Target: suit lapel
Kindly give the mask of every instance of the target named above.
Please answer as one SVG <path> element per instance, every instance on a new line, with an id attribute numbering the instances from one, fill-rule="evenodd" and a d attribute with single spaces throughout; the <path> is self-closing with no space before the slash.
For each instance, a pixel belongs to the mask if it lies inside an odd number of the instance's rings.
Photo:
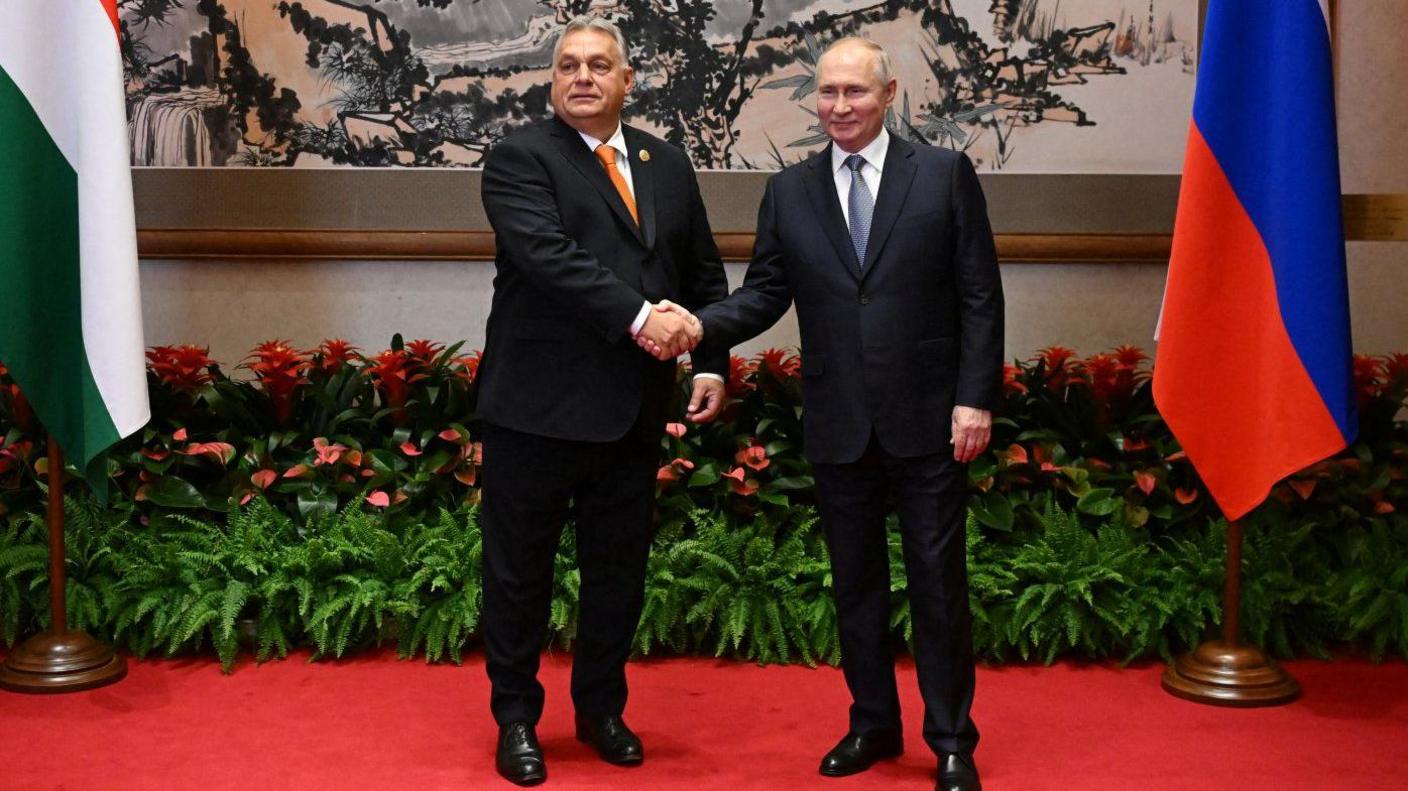
<path id="1" fill-rule="evenodd" d="M 632 158 L 629 165 L 640 222 L 641 237 L 647 249 L 653 249 L 656 229 L 654 169 L 650 160 L 641 156 L 646 149 L 642 134 L 632 127 L 623 127 L 623 133 L 627 144 L 628 156 Z"/>
<path id="2" fill-rule="evenodd" d="M 869 239 L 866 246 L 866 260 L 860 275 L 863 281 L 875 267 L 884 246 L 889 237 L 912 184 L 917 169 L 911 159 L 914 152 L 911 144 L 892 134 L 882 173 L 879 193 L 876 200 Z"/>
<path id="3" fill-rule="evenodd" d="M 557 138 L 563 156 L 596 190 L 606 202 L 621 223 L 629 229 L 637 240 L 645 245 L 645 240 L 640 227 L 636 223 L 596 155 L 588 147 L 578 132 L 555 117 L 548 127 L 551 134 Z"/>
<path id="4" fill-rule="evenodd" d="M 807 161 L 808 173 L 806 181 L 806 190 L 822 229 L 837 254 L 838 260 L 854 278 L 861 279 L 860 268 L 836 191 L 834 176 L 831 170 L 831 146 L 829 145 L 818 154 Z"/>

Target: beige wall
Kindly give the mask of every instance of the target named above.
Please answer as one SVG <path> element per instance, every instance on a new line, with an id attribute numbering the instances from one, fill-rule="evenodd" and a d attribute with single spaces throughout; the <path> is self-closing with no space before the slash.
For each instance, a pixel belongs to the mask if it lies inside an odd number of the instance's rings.
<path id="1" fill-rule="evenodd" d="M 370 350 L 384 347 L 392 333 L 446 340 L 467 339 L 472 347 L 482 344 L 493 267 L 483 263 L 399 262 L 303 262 L 287 263 L 143 261 L 142 276 L 148 343 L 208 343 L 217 358 L 232 366 L 255 343 L 277 335 L 308 346 L 327 336 L 343 336 Z M 1408 23 L 1408 4 L 1400 0 L 1342 0 L 1339 24 L 1340 137 L 1344 190 L 1349 193 L 1408 193 L 1408 65 L 1408 51 L 1401 46 L 1401 31 Z M 1149 264 L 1060 265 L 1012 264 L 1002 267 L 1008 302 L 1007 356 L 1026 357 L 1039 347 L 1059 343 L 1089 353 L 1128 343 L 1151 347 L 1165 268 Z M 1408 351 L 1408 243 L 1356 242 L 1348 246 L 1355 349 L 1366 352 Z M 741 351 L 796 343 L 796 324 L 790 317 Z M 741 280 L 742 265 L 729 265 L 730 280 Z"/>

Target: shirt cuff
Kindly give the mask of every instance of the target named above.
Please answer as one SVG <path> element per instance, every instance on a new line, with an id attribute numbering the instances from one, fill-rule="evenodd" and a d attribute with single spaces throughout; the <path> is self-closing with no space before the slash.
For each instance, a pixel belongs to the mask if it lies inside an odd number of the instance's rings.
<path id="1" fill-rule="evenodd" d="M 693 380 L 706 379 L 711 379 L 723 383 L 725 382 L 724 377 L 718 374 L 712 373 L 698 373 L 693 376 Z"/>
<path id="2" fill-rule="evenodd" d="M 637 316 L 629 328 L 630 336 L 634 338 L 639 335 L 645 324 L 652 308 L 651 304 L 647 301 L 645 301 Z"/>

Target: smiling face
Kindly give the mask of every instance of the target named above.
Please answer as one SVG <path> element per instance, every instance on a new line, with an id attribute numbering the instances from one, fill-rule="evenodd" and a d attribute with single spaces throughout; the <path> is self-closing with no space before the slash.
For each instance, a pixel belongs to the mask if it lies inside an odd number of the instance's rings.
<path id="1" fill-rule="evenodd" d="M 618 126 L 625 97 L 633 88 L 634 72 L 625 62 L 614 38 L 608 32 L 586 29 L 573 31 L 564 37 L 555 60 L 551 90 L 551 103 L 556 115 L 574 129 L 602 140 L 610 136 Z"/>
<path id="2" fill-rule="evenodd" d="M 817 70 L 818 92 L 818 116 L 827 135 L 844 151 L 854 154 L 876 139 L 883 127 L 886 112 L 894 100 L 896 89 L 896 80 L 881 82 L 878 55 L 860 43 L 844 43 L 830 50 L 822 57 Z"/>

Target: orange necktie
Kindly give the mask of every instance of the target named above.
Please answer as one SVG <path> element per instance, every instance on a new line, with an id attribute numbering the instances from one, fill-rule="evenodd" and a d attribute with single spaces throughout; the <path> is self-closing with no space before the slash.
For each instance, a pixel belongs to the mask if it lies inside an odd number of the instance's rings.
<path id="1" fill-rule="evenodd" d="M 616 165 L 616 157 L 617 151 L 609 145 L 603 144 L 596 147 L 595 154 L 604 166 L 610 179 L 634 220 L 639 226 L 639 220 L 636 203 L 626 182 Z"/>

